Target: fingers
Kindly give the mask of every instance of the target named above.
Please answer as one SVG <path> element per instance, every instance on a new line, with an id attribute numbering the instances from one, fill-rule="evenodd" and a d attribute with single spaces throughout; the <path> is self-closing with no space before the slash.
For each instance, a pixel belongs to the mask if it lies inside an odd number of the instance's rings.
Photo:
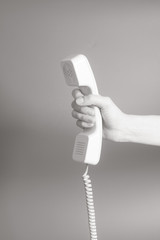
<path id="1" fill-rule="evenodd" d="M 94 123 L 89 123 L 78 120 L 77 119 L 76 125 L 77 123 L 77 126 L 84 129 L 85 128 L 90 128 L 94 126 Z"/>
<path id="2" fill-rule="evenodd" d="M 94 108 L 92 107 L 84 106 L 80 106 L 76 103 L 75 99 L 72 103 L 72 108 L 76 111 L 87 115 L 94 116 L 95 114 Z"/>
<path id="3" fill-rule="evenodd" d="M 98 95 L 92 95 L 82 96 L 78 95 L 80 96 L 76 99 L 76 104 L 80 106 L 94 106 L 92 105 L 99 107 L 97 108 L 103 109 L 110 105 L 112 102 L 112 101 L 109 97 L 105 97 Z"/>
<path id="4" fill-rule="evenodd" d="M 76 99 L 84 96 L 79 89 L 75 89 L 72 91 L 72 95 L 74 99 L 74 101 L 72 103 L 72 109 L 73 107 L 72 115 L 76 120 L 77 118 L 77 123 L 76 121 L 77 126 L 81 127 L 82 128 L 89 128 L 94 126 L 95 120 L 95 112 L 93 107 L 89 106 L 81 106 L 76 103 Z"/>
<path id="5" fill-rule="evenodd" d="M 72 112 L 72 116 L 77 119 L 81 121 L 83 121 L 87 123 L 94 123 L 95 119 L 93 116 L 88 115 L 81 113 L 78 112 L 74 110 Z"/>
<path id="6" fill-rule="evenodd" d="M 72 92 L 73 98 L 74 96 L 75 101 L 78 106 L 96 106 L 101 109 L 103 109 L 107 106 L 108 106 L 112 103 L 113 103 L 111 99 L 109 97 L 105 97 L 100 95 L 94 95 L 92 94 L 84 96 L 80 90 L 78 89 L 74 89 Z"/>
<path id="7" fill-rule="evenodd" d="M 76 99 L 80 97 L 83 97 L 84 96 L 80 90 L 79 89 L 75 89 L 72 91 L 72 95 L 74 99 Z"/>
<path id="8" fill-rule="evenodd" d="M 95 120 L 95 114 L 94 109 L 93 109 L 90 107 L 80 107 L 74 103 L 73 105 L 77 107 L 73 107 L 72 115 L 76 120 L 77 118 L 77 126 L 78 126 L 82 128 L 89 128 L 94 126 Z"/>

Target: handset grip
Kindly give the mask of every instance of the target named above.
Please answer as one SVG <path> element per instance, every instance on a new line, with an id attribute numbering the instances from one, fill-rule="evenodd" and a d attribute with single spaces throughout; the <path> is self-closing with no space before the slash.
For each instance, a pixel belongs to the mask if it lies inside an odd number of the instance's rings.
<path id="1" fill-rule="evenodd" d="M 95 123 L 93 127 L 85 129 L 80 133 L 76 136 L 76 138 L 73 153 L 73 159 L 77 161 L 82 161 L 88 164 L 96 165 L 99 162 L 101 153 L 102 139 L 102 119 L 100 111 L 98 107 L 93 106 L 93 107 L 95 111 Z M 94 91 L 88 86 L 80 86 L 79 88 L 84 95 L 94 94 Z"/>
<path id="2" fill-rule="evenodd" d="M 102 121 L 101 114 L 99 108 L 95 107 L 94 106 L 95 112 L 95 117 L 96 119 L 95 124 L 92 128 L 86 129 L 85 129 L 76 136 L 73 152 L 73 160 L 83 162 L 87 164 L 92 164 L 94 165 L 98 163 L 100 158 L 102 142 Z M 98 95 L 98 91 L 96 83 L 93 72 L 87 59 L 84 55 L 76 55 L 78 56 L 73 56 L 63 60 L 61 64 L 66 81 L 67 84 L 71 86 L 75 86 L 79 87 L 79 88 L 84 95 L 86 95 L 93 94 Z"/>

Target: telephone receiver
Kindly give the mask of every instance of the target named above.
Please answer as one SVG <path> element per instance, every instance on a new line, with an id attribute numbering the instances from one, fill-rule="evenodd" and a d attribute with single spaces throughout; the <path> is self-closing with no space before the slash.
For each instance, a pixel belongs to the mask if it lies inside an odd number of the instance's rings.
<path id="1" fill-rule="evenodd" d="M 89 164 L 95 165 L 99 162 L 101 153 L 102 139 L 102 121 L 101 114 L 99 108 L 94 106 L 95 110 L 95 119 L 96 117 L 95 125 L 91 128 L 85 129 L 76 136 L 72 157 L 74 161 L 84 162 L 86 165 L 86 170 L 83 176 L 82 175 L 85 188 L 86 200 L 87 207 L 88 213 L 88 219 L 90 235 L 90 240 L 97 240 L 97 236 L 96 221 L 94 205 L 93 194 L 92 186 L 90 177 L 88 174 L 88 168 Z M 75 55 L 77 56 L 72 56 L 65 59 L 61 61 L 61 65 L 67 85 L 79 87 L 79 88 L 84 95 L 94 94 L 98 96 L 98 91 L 94 75 L 91 68 L 87 58 L 83 55 Z"/>
<path id="2" fill-rule="evenodd" d="M 95 165 L 99 162 L 101 153 L 102 141 L 102 119 L 101 114 L 99 108 L 98 108 L 94 106 L 95 112 L 95 117 L 96 119 L 95 124 L 92 128 L 86 129 L 85 129 L 76 136 L 73 152 L 72 156 L 73 160 L 86 163 L 86 164 L 90 164 Z M 61 65 L 62 69 L 67 85 L 71 86 L 75 86 L 79 88 L 81 90 L 82 94 L 86 95 L 93 94 L 98 95 L 98 90 L 93 72 L 86 56 L 79 54 L 81 55 L 77 55 L 69 57 L 61 61 Z"/>

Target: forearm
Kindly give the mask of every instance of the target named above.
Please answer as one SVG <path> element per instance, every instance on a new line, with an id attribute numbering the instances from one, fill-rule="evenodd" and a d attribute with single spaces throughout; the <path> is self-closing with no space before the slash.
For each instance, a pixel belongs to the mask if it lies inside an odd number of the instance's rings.
<path id="1" fill-rule="evenodd" d="M 72 116 L 78 120 L 77 125 L 82 128 L 90 128 L 92 123 L 93 125 L 95 120 L 93 112 L 93 108 L 90 108 L 90 106 L 96 106 L 100 109 L 103 120 L 103 135 L 104 139 L 107 139 L 118 142 L 132 142 L 160 146 L 160 115 L 149 115 L 145 116 L 135 115 L 131 115 L 123 113 L 114 103 L 110 98 L 98 95 L 92 95 L 84 96 L 79 90 L 75 89 L 73 95 L 75 99 L 72 104 L 73 109 Z"/>
<path id="2" fill-rule="evenodd" d="M 123 138 L 122 141 L 132 142 L 145 144 L 154 145 L 160 146 L 160 116 L 156 115 L 141 116 L 125 114 L 124 134 L 122 138 Z"/>

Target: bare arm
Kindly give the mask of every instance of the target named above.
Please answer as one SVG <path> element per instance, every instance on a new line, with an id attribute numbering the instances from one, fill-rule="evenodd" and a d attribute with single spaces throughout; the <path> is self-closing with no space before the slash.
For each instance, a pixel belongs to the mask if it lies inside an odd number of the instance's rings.
<path id="1" fill-rule="evenodd" d="M 126 122 L 125 137 L 126 141 L 140 143 L 160 146 L 160 116 L 156 115 L 148 115 L 144 116 L 136 115 L 127 115 L 126 113 L 125 119 L 126 117 Z"/>
<path id="2" fill-rule="evenodd" d="M 72 116 L 77 119 L 77 125 L 82 128 L 88 128 L 93 127 L 95 119 L 94 118 L 94 110 L 92 106 L 96 106 L 100 109 L 103 120 L 103 138 L 118 142 L 132 142 L 160 146 L 160 116 L 156 115 L 143 116 L 137 115 L 131 115 L 123 113 L 114 103 L 109 97 L 105 97 L 98 95 L 93 95 L 85 96 L 77 89 L 73 90 L 73 94 L 74 100 L 72 104 L 73 109 Z"/>

